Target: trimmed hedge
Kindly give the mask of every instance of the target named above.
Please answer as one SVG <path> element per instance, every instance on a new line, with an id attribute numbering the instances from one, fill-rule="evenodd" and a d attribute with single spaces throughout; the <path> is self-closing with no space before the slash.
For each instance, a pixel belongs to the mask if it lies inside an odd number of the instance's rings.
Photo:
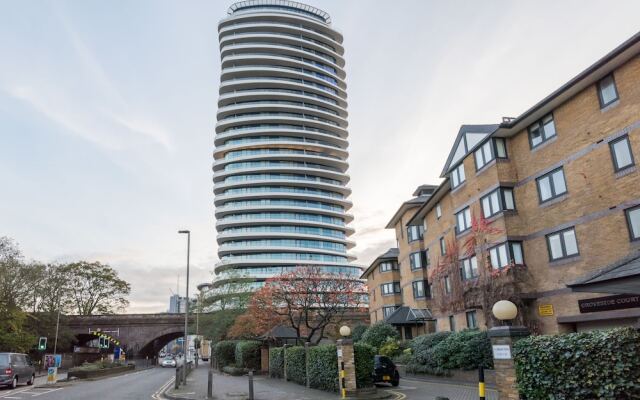
<path id="1" fill-rule="evenodd" d="M 246 370 L 243 368 L 241 368 L 233 366 L 226 366 L 222 368 L 223 372 L 233 376 L 241 376 L 245 374 Z"/>
<path id="2" fill-rule="evenodd" d="M 293 347 L 288 347 L 285 352 L 286 364 L 286 370 L 288 379 L 294 382 L 302 385 L 306 385 L 306 376 L 305 353 L 305 348 L 302 346 L 295 346 Z"/>
<path id="3" fill-rule="evenodd" d="M 270 348 L 269 353 L 269 373 L 270 377 L 279 378 L 284 378 L 284 347 L 278 347 L 276 348 Z"/>
<path id="4" fill-rule="evenodd" d="M 257 341 L 240 341 L 236 344 L 235 351 L 235 363 L 237 367 L 244 368 L 251 370 L 261 370 L 261 342 Z"/>
<path id="5" fill-rule="evenodd" d="M 515 342 L 513 354 L 516 367 L 517 382 L 521 395 L 529 399 L 554 399 L 558 400 L 577 399 L 619 399 L 640 398 L 640 333 L 631 327 L 604 331 L 596 331 L 555 336 L 531 336 Z"/>
<path id="6" fill-rule="evenodd" d="M 375 348 L 369 345 L 362 343 L 354 343 L 355 368 L 356 372 L 356 380 L 357 388 L 365 388 L 373 385 L 372 375 L 374 370 L 374 358 L 376 354 Z"/>
<path id="7" fill-rule="evenodd" d="M 457 369 L 469 370 L 476 369 L 480 366 L 487 368 L 493 368 L 493 361 L 490 341 L 485 331 L 473 330 L 466 330 L 458 332 L 441 332 L 418 336 L 411 341 L 410 346 L 412 353 L 407 369 L 411 372 L 425 373 L 440 376 L 449 374 L 448 370 Z"/>
<path id="8" fill-rule="evenodd" d="M 335 345 L 328 344 L 315 346 L 309 348 L 309 375 L 311 387 L 327 391 L 335 392 L 339 389 L 338 378 L 338 371 L 337 350 Z"/>
<path id="9" fill-rule="evenodd" d="M 366 344 L 370 345 L 378 349 L 386 342 L 389 337 L 395 340 L 400 340 L 399 334 L 396 328 L 389 324 L 381 321 L 374 324 L 369 327 L 362 335 L 360 342 Z"/>
<path id="10" fill-rule="evenodd" d="M 218 364 L 218 368 L 222 371 L 223 367 L 228 366 L 235 366 L 235 350 L 237 342 L 238 341 L 230 340 L 228 341 L 220 341 L 213 346 L 213 353 Z"/>
<path id="11" fill-rule="evenodd" d="M 360 324 L 355 326 L 352 330 L 352 332 L 351 337 L 354 342 L 358 342 L 361 340 L 362 336 L 367 329 L 369 329 L 367 325 Z"/>

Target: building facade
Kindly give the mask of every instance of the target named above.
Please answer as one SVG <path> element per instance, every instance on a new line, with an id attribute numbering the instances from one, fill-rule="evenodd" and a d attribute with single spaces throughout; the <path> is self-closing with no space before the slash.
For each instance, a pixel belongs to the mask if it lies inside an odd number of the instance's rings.
<path id="1" fill-rule="evenodd" d="M 329 14 L 307 5 L 285 0 L 251 0 L 234 3 L 218 27 L 222 68 L 217 117 L 213 171 L 219 263 L 215 267 L 216 278 L 213 287 L 220 287 L 239 277 L 252 282 L 252 288 L 260 287 L 265 279 L 285 273 L 301 266 L 318 265 L 325 271 L 357 279 L 361 271 L 348 251 L 355 243 L 348 238 L 354 231 L 347 225 L 354 219 L 348 212 L 352 205 L 349 199 L 347 107 L 342 35 L 332 28 Z"/>
<path id="2" fill-rule="evenodd" d="M 616 326 L 640 326 L 640 178 L 636 164 L 640 151 L 640 33 L 629 40 L 516 118 L 506 118 L 496 125 L 462 125 L 442 173 L 444 180 L 403 227 L 423 230 L 420 248 L 426 261 L 424 271 L 431 289 L 427 307 L 437 322 L 436 331 L 494 326 L 490 308 L 495 301 L 505 299 L 513 300 L 519 307 L 519 321 L 538 333 L 556 333 Z M 399 282 L 415 281 L 415 275 L 404 277 L 405 271 L 400 267 Z M 412 245 L 401 238 L 406 229 L 396 229 L 399 244 Z M 411 299 L 410 291 L 401 292 L 403 304 Z"/>

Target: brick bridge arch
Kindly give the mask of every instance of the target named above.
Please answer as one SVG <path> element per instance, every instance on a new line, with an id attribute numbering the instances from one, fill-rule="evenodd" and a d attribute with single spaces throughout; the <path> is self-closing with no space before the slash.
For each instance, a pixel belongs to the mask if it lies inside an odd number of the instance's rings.
<path id="1" fill-rule="evenodd" d="M 136 357 L 153 356 L 169 342 L 184 335 L 184 314 L 131 314 L 127 315 L 94 315 L 90 316 L 72 315 L 66 316 L 66 325 L 75 336 L 79 344 L 83 344 L 96 337 L 92 332 L 101 331 L 107 333 L 120 341 L 121 345 L 127 352 L 128 357 Z M 191 315 L 189 323 L 194 323 Z"/>

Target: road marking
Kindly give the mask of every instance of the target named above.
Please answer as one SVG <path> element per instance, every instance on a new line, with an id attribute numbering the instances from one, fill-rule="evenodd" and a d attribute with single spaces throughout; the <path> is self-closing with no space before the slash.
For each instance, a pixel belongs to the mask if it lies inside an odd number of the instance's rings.
<path id="1" fill-rule="evenodd" d="M 163 394 L 174 382 L 176 377 L 172 377 L 172 378 L 160 387 L 151 397 L 152 398 L 156 400 L 160 400 L 165 398 Z"/>
<path id="2" fill-rule="evenodd" d="M 13 397 L 9 397 L 9 395 L 21 393 L 30 389 L 30 387 L 26 387 L 26 388 L 19 389 L 15 389 L 11 390 L 5 394 L 0 394 L 0 398 L 11 398 Z"/>
<path id="3" fill-rule="evenodd" d="M 36 397 L 41 395 L 51 393 L 55 391 L 61 390 L 64 388 L 51 388 L 53 389 L 48 389 L 45 391 L 38 393 L 32 394 L 32 397 Z"/>
<path id="4" fill-rule="evenodd" d="M 388 392 L 395 395 L 396 397 L 395 396 L 394 400 L 403 400 L 407 398 L 406 394 L 398 392 L 396 392 L 392 390 L 385 390 Z"/>

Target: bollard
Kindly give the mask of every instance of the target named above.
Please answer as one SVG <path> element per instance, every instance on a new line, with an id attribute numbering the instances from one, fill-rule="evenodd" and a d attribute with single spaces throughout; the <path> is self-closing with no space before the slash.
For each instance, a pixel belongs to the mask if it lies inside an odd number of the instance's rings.
<path id="1" fill-rule="evenodd" d="M 479 373 L 479 382 L 478 386 L 479 394 L 479 399 L 481 400 L 485 400 L 485 385 L 484 370 L 483 366 L 479 366 L 478 375 Z"/>
<path id="2" fill-rule="evenodd" d="M 208 371 L 208 385 L 207 398 L 209 399 L 213 399 L 213 369 L 210 368 Z"/>
<path id="3" fill-rule="evenodd" d="M 180 378 L 181 374 L 180 373 L 180 367 L 176 367 L 176 372 L 174 388 L 177 389 L 179 389 L 180 382 Z"/>
<path id="4" fill-rule="evenodd" d="M 253 379 L 253 370 L 250 370 L 249 373 L 249 400 L 254 400 L 254 396 Z"/>

